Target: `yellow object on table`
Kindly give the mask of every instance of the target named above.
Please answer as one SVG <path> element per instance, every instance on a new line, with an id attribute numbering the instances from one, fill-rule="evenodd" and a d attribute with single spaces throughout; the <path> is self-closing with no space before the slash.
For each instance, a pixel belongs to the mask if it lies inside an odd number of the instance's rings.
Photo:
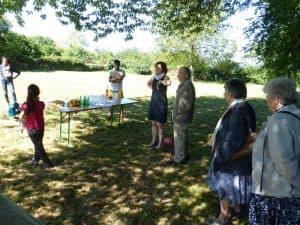
<path id="1" fill-rule="evenodd" d="M 80 107 L 80 100 L 76 99 L 72 99 L 68 101 L 68 107 L 71 108 Z"/>

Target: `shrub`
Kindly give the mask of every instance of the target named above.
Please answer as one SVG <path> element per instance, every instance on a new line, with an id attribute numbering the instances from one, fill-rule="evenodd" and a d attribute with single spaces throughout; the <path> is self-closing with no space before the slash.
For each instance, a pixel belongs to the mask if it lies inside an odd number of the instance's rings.
<path id="1" fill-rule="evenodd" d="M 7 56 L 12 59 L 13 62 L 17 64 L 20 63 L 32 62 L 33 60 L 38 58 L 42 56 L 42 53 L 37 45 L 32 42 L 25 36 L 10 32 L 6 32 L 8 33 L 3 33 L 0 37 L 0 55 L 3 56 L 3 55 Z"/>
<path id="2" fill-rule="evenodd" d="M 84 61 L 85 60 L 71 58 L 55 57 L 46 57 L 44 58 L 36 59 L 29 63 L 24 63 L 20 64 L 20 68 L 24 70 L 29 70 L 50 71 L 57 70 L 74 71 L 95 71 L 102 70 L 103 68 L 99 66 L 95 65 L 86 65 Z"/>
<path id="3" fill-rule="evenodd" d="M 247 73 L 247 76 L 250 82 L 256 83 L 259 84 L 265 84 L 270 78 L 270 77 L 267 71 L 261 67 L 260 67 L 248 66 L 250 67 L 246 67 L 245 69 Z"/>

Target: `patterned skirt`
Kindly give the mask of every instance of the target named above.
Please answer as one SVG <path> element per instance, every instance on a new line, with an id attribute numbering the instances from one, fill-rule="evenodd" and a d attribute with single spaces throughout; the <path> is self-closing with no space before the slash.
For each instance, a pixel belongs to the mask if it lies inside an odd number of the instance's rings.
<path id="1" fill-rule="evenodd" d="M 249 225 L 300 225 L 300 197 L 296 198 L 295 197 L 287 198 L 278 198 L 253 194 L 251 198 L 249 210 Z"/>
<path id="2" fill-rule="evenodd" d="M 213 166 L 211 166 L 207 181 L 209 186 L 211 190 L 217 193 L 220 200 L 226 200 L 232 202 L 230 203 L 243 204 L 248 204 L 250 200 L 252 187 L 252 182 L 251 175 L 243 175 L 232 173 L 226 173 L 218 171 L 213 171 Z"/>

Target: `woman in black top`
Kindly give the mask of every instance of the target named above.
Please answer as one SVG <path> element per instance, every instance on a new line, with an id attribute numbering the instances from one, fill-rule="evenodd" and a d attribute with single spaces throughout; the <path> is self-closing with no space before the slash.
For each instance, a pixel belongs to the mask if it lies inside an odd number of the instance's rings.
<path id="1" fill-rule="evenodd" d="M 155 147 L 156 149 L 160 149 L 162 145 L 163 139 L 163 124 L 167 122 L 168 106 L 167 91 L 167 87 L 171 85 L 171 79 L 166 75 L 168 71 L 166 63 L 162 62 L 157 62 L 155 65 L 155 74 L 148 82 L 148 87 L 152 89 L 152 94 L 149 109 L 148 115 L 148 119 L 152 121 L 152 140 L 149 147 Z"/>

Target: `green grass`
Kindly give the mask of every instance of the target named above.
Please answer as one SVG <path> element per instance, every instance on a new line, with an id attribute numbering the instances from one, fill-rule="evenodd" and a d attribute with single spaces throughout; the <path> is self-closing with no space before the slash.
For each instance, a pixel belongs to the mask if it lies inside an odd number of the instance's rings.
<path id="1" fill-rule="evenodd" d="M 226 107 L 223 99 L 208 97 L 197 98 L 195 119 L 190 129 L 189 147 L 191 160 L 187 165 L 176 167 L 169 167 L 164 164 L 171 156 L 166 152 L 148 150 L 145 146 L 150 140 L 150 124 L 147 120 L 148 99 L 139 99 L 141 103 L 126 108 L 126 116 L 129 120 L 120 125 L 116 122 L 111 126 L 104 118 L 104 113 L 98 111 L 74 115 L 72 123 L 72 148 L 57 143 L 58 131 L 58 112 L 51 110 L 47 110 L 47 128 L 45 136 L 45 145 L 50 157 L 57 166 L 50 170 L 44 170 L 40 168 L 30 168 L 26 163 L 32 157 L 32 146 L 25 134 L 21 134 L 17 126 L 9 125 L 1 129 L 0 164 L 1 192 L 46 224 L 57 225 L 88 225 L 107 224 L 146 225 L 159 224 L 166 225 L 203 224 L 206 218 L 218 215 L 218 200 L 215 194 L 209 191 L 205 181 L 210 158 L 210 149 L 207 144 L 217 120 Z M 252 102 L 258 115 L 258 124 L 265 120 L 268 113 L 264 100 L 253 98 Z M 166 137 L 172 136 L 172 122 L 166 124 Z M 244 220 L 236 223 L 245 224 Z"/>

